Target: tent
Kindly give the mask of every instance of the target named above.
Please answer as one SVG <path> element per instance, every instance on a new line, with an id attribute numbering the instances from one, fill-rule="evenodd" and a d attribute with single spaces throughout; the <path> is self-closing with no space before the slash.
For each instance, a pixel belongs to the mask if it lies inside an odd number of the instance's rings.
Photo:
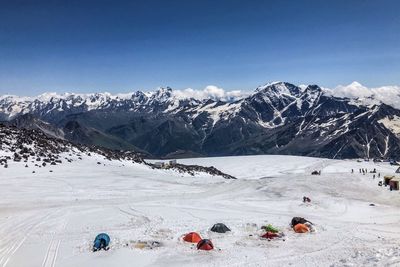
<path id="1" fill-rule="evenodd" d="M 110 242 L 110 238 L 106 233 L 102 233 L 97 235 L 94 241 L 93 250 L 93 251 L 97 251 L 102 249 L 107 250 Z"/>
<path id="2" fill-rule="evenodd" d="M 278 233 L 270 232 L 269 231 L 267 232 L 263 235 L 260 237 L 268 239 L 273 239 L 280 236 L 279 235 Z"/>
<path id="3" fill-rule="evenodd" d="M 399 188 L 400 178 L 394 178 L 390 180 L 389 183 L 389 184 L 393 191 L 394 190 L 399 190 Z"/>
<path id="4" fill-rule="evenodd" d="M 303 224 L 308 223 L 312 224 L 311 222 L 301 217 L 293 217 L 291 222 L 291 226 L 293 227 L 298 224 Z"/>
<path id="5" fill-rule="evenodd" d="M 305 233 L 309 232 L 309 227 L 308 229 L 307 225 L 299 223 L 300 224 L 297 224 L 293 227 L 295 228 L 293 228 L 296 233 Z"/>
<path id="6" fill-rule="evenodd" d="M 197 233 L 195 232 L 191 232 L 187 234 L 183 237 L 183 239 L 184 241 L 192 243 L 197 243 L 202 240 L 201 236 Z"/>
<path id="7" fill-rule="evenodd" d="M 279 232 L 279 229 L 275 227 L 270 224 L 266 225 L 268 226 L 262 226 L 261 229 L 263 229 L 268 232 L 277 233 Z"/>
<path id="8" fill-rule="evenodd" d="M 385 186 L 389 184 L 390 180 L 394 178 L 396 176 L 384 176 L 384 184 Z"/>
<path id="9" fill-rule="evenodd" d="M 221 223 L 218 223 L 214 225 L 213 226 L 211 229 L 212 232 L 223 233 L 227 233 L 225 232 L 231 231 L 225 224 Z"/>
<path id="10" fill-rule="evenodd" d="M 212 240 L 206 239 L 202 239 L 202 240 L 198 242 L 197 247 L 198 250 L 210 250 L 214 249 L 214 247 L 211 241 Z"/>

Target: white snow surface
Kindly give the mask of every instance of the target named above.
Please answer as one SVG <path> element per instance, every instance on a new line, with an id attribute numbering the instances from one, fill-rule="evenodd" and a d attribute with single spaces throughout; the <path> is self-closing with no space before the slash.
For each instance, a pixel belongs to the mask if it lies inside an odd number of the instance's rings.
<path id="1" fill-rule="evenodd" d="M 394 134 L 398 136 L 400 136 L 400 117 L 396 116 L 393 116 L 393 118 L 389 118 L 387 117 L 380 120 L 378 121 L 381 123 Z"/>
<path id="2" fill-rule="evenodd" d="M 231 180 L 205 175 L 190 176 L 167 170 L 153 170 L 142 164 L 106 160 L 100 156 L 92 155 L 72 162 L 44 168 L 34 167 L 34 163 L 28 162 L 29 167 L 24 167 L 25 163 L 10 162 L 7 169 L 0 166 L 0 266 L 349 266 L 400 266 L 399 240 L 400 236 L 400 192 L 377 186 L 379 178 L 372 179 L 372 174 L 365 175 L 359 174 L 359 168 L 375 169 L 382 174 L 394 174 L 396 167 L 385 163 L 346 161 L 287 156 L 250 156 L 190 159 L 177 160 L 181 163 L 214 166 L 225 172 L 236 176 L 238 180 Z M 216 249 L 208 252 L 196 250 L 194 245 L 183 242 L 180 236 L 191 231 L 197 231 L 205 238 L 211 239 Z M 294 216 L 301 216 L 315 223 L 316 232 L 305 234 L 295 234 L 288 225 Z M 258 237 L 262 234 L 260 226 L 270 223 L 285 232 L 285 240 L 264 240 Z M 111 238 L 111 247 L 109 251 L 91 252 L 91 246 L 96 234 L 107 232 Z M 226 234 L 210 233 L 209 228 L 216 222 L 224 222 L 233 231 Z M 140 241 L 160 241 L 163 246 L 151 249 L 135 248 L 134 243 Z M 309 196 L 313 201 L 309 204 L 301 203 L 303 196 Z M 322 176 L 310 176 L 312 170 L 322 170 Z"/>

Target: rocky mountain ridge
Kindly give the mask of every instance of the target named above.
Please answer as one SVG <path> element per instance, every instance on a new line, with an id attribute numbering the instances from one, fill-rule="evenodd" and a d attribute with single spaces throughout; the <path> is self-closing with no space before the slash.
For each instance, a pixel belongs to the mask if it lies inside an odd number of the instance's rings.
<path id="1" fill-rule="evenodd" d="M 88 145 L 97 145 L 114 149 L 125 149 L 134 150 L 158 157 L 213 156 L 259 154 L 284 154 L 338 158 L 398 158 L 400 149 L 399 123 L 400 111 L 394 107 L 381 103 L 367 105 L 353 99 L 341 98 L 330 95 L 317 85 L 299 86 L 284 82 L 277 82 L 258 87 L 252 94 L 241 99 L 230 102 L 213 99 L 182 98 L 177 96 L 171 88 L 162 88 L 152 93 L 139 92 L 122 95 L 99 94 L 85 95 L 49 95 L 28 99 L 6 96 L 0 97 L 0 115 L 4 120 L 15 121 L 28 114 L 56 128 L 50 131 L 67 140 Z M 30 124 L 32 118 L 25 123 Z M 24 123 L 18 122 L 22 128 Z"/>

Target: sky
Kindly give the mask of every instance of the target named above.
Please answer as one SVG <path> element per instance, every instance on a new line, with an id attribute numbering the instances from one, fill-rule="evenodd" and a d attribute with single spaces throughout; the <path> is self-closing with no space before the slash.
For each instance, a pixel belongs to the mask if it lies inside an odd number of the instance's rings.
<path id="1" fill-rule="evenodd" d="M 377 87 L 385 85 L 400 85 L 400 0 L 339 0 L 331 1 L 309 0 L 252 1 L 226 0 L 195 0 L 89 1 L 38 1 L 0 0 L 0 94 L 34 95 L 48 91 L 85 93 L 107 91 L 112 93 L 153 89 L 163 85 L 178 89 L 192 88 L 202 89 L 212 85 L 229 90 L 252 90 L 260 85 L 277 80 L 300 84 L 316 84 L 331 88 L 357 81 L 368 87 Z"/>

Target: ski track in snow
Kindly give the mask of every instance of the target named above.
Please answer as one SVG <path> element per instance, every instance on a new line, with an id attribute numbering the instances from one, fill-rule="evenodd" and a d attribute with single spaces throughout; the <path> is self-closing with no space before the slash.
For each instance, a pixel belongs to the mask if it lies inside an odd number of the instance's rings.
<path id="1" fill-rule="evenodd" d="M 52 213 L 52 212 L 44 216 L 36 216 L 25 218 L 20 222 L 16 224 L 9 225 L 8 231 L 6 233 L 1 235 L 2 242 L 0 254 L 0 265 L 4 267 L 8 264 L 11 258 L 20 248 L 29 237 L 31 232 L 36 228 L 45 223 Z M 3 227 L 7 229 L 7 226 Z"/>
<path id="2" fill-rule="evenodd" d="M 383 175 L 394 172 L 397 167 L 384 163 L 345 161 L 285 156 L 257 156 L 187 159 L 178 161 L 216 167 L 227 173 L 237 176 L 239 180 L 227 180 L 206 175 L 192 176 L 164 170 L 153 170 L 143 165 L 126 162 L 110 162 L 94 155 L 72 163 L 51 166 L 53 173 L 49 173 L 49 168 L 23 167 L 22 163 L 10 162 L 9 169 L 0 169 L 0 266 L 133 266 L 210 266 L 398 266 L 400 262 L 398 243 L 400 236 L 400 193 L 377 185 L 379 179 L 372 180 L 372 174 L 363 175 L 358 172 L 359 168 L 377 169 Z M 216 249 L 210 252 L 196 251 L 195 245 L 184 243 L 180 238 L 188 231 L 198 231 L 203 237 L 212 239 Z M 303 216 L 316 224 L 316 232 L 303 235 L 295 234 L 288 225 L 293 216 Z M 285 240 L 266 241 L 259 238 L 261 225 L 271 223 L 285 232 Z M 111 238 L 110 250 L 92 253 L 91 248 L 94 237 L 101 232 L 108 232 Z M 215 222 L 225 222 L 233 231 L 226 234 L 213 233 L 208 230 Z M 163 246 L 150 249 L 139 249 L 134 246 L 138 241 L 159 241 Z M 308 204 L 302 203 L 302 196 L 311 196 L 312 202 Z M 309 174 L 314 170 L 322 170 L 322 174 L 314 176 Z M 97 160 L 105 164 L 98 165 Z"/>
<path id="3" fill-rule="evenodd" d="M 58 253 L 61 242 L 61 240 L 58 236 L 65 231 L 67 224 L 67 219 L 65 219 L 65 221 L 58 225 L 57 228 L 53 234 L 43 261 L 42 267 L 54 267 L 56 263 Z"/>

